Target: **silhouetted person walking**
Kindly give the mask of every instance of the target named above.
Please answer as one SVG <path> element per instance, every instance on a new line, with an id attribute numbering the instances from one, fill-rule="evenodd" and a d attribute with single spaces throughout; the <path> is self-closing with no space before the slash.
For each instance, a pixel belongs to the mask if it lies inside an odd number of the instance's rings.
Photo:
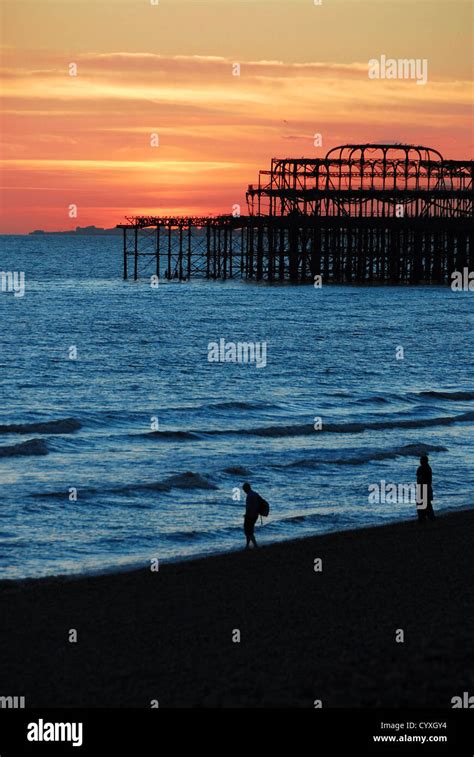
<path id="1" fill-rule="evenodd" d="M 251 541 L 256 549 L 257 545 L 254 533 L 254 527 L 260 513 L 260 507 L 261 499 L 257 492 L 253 491 L 249 483 L 244 483 L 242 488 L 246 494 L 246 507 L 244 521 L 244 532 L 247 540 L 246 549 L 250 548 Z"/>
<path id="2" fill-rule="evenodd" d="M 423 522 L 427 518 L 434 521 L 435 517 L 432 505 L 433 496 L 432 483 L 432 470 L 429 463 L 427 454 L 420 457 L 420 466 L 418 467 L 416 475 L 417 479 L 417 510 L 419 522 Z"/>

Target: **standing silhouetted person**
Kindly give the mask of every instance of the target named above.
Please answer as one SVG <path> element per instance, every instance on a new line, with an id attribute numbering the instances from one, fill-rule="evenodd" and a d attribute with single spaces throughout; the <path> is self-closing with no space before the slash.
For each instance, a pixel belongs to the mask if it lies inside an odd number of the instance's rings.
<path id="1" fill-rule="evenodd" d="M 254 535 L 254 528 L 260 512 L 260 505 L 261 499 L 257 492 L 253 491 L 249 483 L 244 483 L 242 488 L 246 494 L 246 507 L 244 521 L 244 532 L 247 540 L 246 549 L 250 548 L 250 542 L 252 542 L 255 548 L 258 546 Z"/>
<path id="2" fill-rule="evenodd" d="M 423 521 L 427 518 L 431 520 L 435 519 L 432 503 L 433 498 L 432 481 L 432 470 L 429 463 L 427 454 L 420 457 L 420 466 L 418 467 L 416 475 L 417 479 L 417 510 L 419 523 Z"/>

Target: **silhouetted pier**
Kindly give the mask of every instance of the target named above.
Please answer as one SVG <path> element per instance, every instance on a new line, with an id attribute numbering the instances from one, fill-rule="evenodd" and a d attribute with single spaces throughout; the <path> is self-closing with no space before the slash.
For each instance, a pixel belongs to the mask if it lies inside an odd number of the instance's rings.
<path id="1" fill-rule="evenodd" d="M 310 282 L 321 275 L 323 282 L 346 283 L 448 283 L 454 270 L 472 269 L 473 161 L 444 160 L 437 150 L 420 146 L 364 144 L 342 146 L 330 150 L 324 158 L 289 158 L 272 160 L 270 170 L 260 172 L 257 186 L 249 185 L 247 192 L 248 215 L 193 216 L 134 216 L 119 226 L 123 231 L 123 278 L 157 275 L 161 278 L 188 279 L 195 276 L 217 279 L 238 277 L 258 281 Z"/>

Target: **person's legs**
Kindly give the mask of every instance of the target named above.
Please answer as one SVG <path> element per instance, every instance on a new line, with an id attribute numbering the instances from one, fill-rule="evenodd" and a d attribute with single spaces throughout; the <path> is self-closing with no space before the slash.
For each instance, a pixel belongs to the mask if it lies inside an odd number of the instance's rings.
<path id="1" fill-rule="evenodd" d="M 435 515 L 433 509 L 431 501 L 428 504 L 426 511 L 427 518 L 430 520 L 434 520 L 435 519 Z"/>
<path id="2" fill-rule="evenodd" d="M 424 522 L 426 517 L 426 508 L 417 508 L 418 522 Z"/>
<path id="3" fill-rule="evenodd" d="M 251 528 L 251 532 L 250 537 L 255 549 L 258 546 L 255 538 L 254 531 L 255 524 L 257 519 L 253 520 L 252 519 Z"/>
<path id="4" fill-rule="evenodd" d="M 417 484 L 417 506 L 418 522 L 424 522 L 427 516 L 428 498 L 428 488 L 426 484 Z"/>
<path id="5" fill-rule="evenodd" d="M 244 524 L 244 530 L 246 537 L 246 549 L 250 549 L 250 542 L 256 547 L 258 546 L 255 538 L 254 531 L 254 526 L 256 521 L 250 518 L 245 517 Z"/>
<path id="6" fill-rule="evenodd" d="M 251 523 L 248 518 L 247 515 L 244 519 L 244 531 L 246 538 L 246 549 L 249 549 L 251 540 L 253 536 L 252 532 Z"/>

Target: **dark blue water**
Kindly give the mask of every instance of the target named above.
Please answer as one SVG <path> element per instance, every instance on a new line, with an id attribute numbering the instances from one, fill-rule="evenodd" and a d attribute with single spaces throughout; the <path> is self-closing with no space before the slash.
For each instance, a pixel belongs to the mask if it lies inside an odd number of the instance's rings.
<path id="1" fill-rule="evenodd" d="M 161 283 L 156 290 L 146 280 L 124 283 L 121 279 L 121 238 L 2 237 L 0 271 L 25 271 L 26 287 L 24 298 L 0 291 L 1 344 L 0 465 L 0 576 L 17 577 L 95 570 L 233 549 L 242 546 L 242 500 L 236 500 L 236 489 L 247 479 L 271 502 L 271 515 L 256 535 L 266 542 L 414 517 L 413 504 L 370 504 L 367 486 L 379 482 L 409 483 L 414 481 L 418 452 L 428 449 L 434 472 L 435 509 L 444 510 L 473 505 L 474 482 L 473 293 L 440 288 L 264 286 L 234 282 Z M 267 343 L 266 365 L 208 362 L 208 343 L 220 340 Z M 314 417 L 322 418 L 322 430 L 313 430 Z M 396 360 L 396 348 L 402 346 L 405 359 Z M 71 346 L 77 349 L 77 360 L 69 359 Z M 152 418 L 158 418 L 159 432 L 153 432 Z"/>

